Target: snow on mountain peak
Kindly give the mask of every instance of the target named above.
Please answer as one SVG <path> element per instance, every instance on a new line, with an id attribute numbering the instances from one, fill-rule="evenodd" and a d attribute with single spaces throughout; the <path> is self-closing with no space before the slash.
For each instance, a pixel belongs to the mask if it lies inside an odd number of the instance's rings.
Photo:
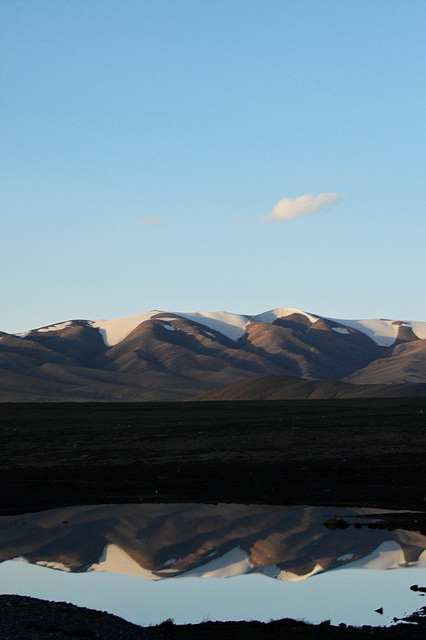
<path id="1" fill-rule="evenodd" d="M 170 313 L 176 316 L 195 322 L 224 335 L 232 340 L 237 340 L 245 334 L 245 326 L 250 320 L 249 316 L 245 316 L 226 312 L 196 312 L 190 313 L 164 312 L 155 310 L 144 313 L 111 320 L 105 320 L 87 321 L 89 325 L 99 330 L 107 346 L 114 346 L 120 342 L 134 329 L 140 324 L 151 319 L 155 316 L 161 313 Z M 170 321 L 175 320 L 175 317 L 160 318 L 160 319 Z"/>
<path id="2" fill-rule="evenodd" d="M 276 309 L 261 313 L 253 317 L 254 320 L 258 322 L 273 323 L 276 319 L 286 317 L 295 314 L 303 315 L 309 319 L 311 323 L 315 323 L 320 317 L 294 308 L 278 308 Z"/>
<path id="3" fill-rule="evenodd" d="M 399 327 L 402 325 L 411 328 L 418 338 L 426 338 L 426 323 L 422 322 L 403 322 L 384 319 L 368 319 L 354 320 L 327 318 L 327 319 L 337 323 L 354 329 L 366 335 L 380 346 L 391 346 L 397 339 Z"/>
<path id="4" fill-rule="evenodd" d="M 61 330 L 71 325 L 73 321 L 67 321 L 45 327 L 37 329 L 39 333 L 55 331 Z"/>
<path id="5" fill-rule="evenodd" d="M 176 315 L 205 326 L 208 328 L 221 333 L 232 340 L 236 341 L 246 333 L 245 327 L 251 319 L 250 316 L 241 315 L 227 312 L 197 312 L 193 313 L 177 313 Z"/>
<path id="6" fill-rule="evenodd" d="M 106 345 L 112 347 L 120 342 L 141 323 L 148 321 L 160 314 L 171 316 L 158 319 L 172 321 L 181 318 L 199 324 L 232 340 L 237 341 L 246 334 L 248 323 L 253 322 L 271 324 L 280 318 L 284 318 L 294 314 L 304 315 L 313 325 L 323 317 L 292 308 L 277 308 L 255 315 L 246 315 L 227 312 L 193 312 L 189 313 L 173 312 L 167 312 L 156 310 L 115 319 L 103 320 L 86 320 L 84 324 L 99 330 Z M 384 319 L 370 319 L 352 320 L 324 317 L 324 319 L 336 323 L 339 327 L 331 327 L 338 333 L 350 335 L 350 331 L 345 330 L 345 328 L 353 329 L 364 334 L 380 346 L 390 347 L 397 338 L 400 326 L 410 328 L 419 339 L 426 339 L 426 322 L 417 322 L 399 321 Z M 35 330 L 40 333 L 58 331 L 71 325 L 73 321 L 66 321 Z M 14 335 L 25 338 L 29 332 Z"/>
<path id="7" fill-rule="evenodd" d="M 101 334 L 106 345 L 110 347 L 115 345 L 122 341 L 127 335 L 141 323 L 151 319 L 154 316 L 162 312 L 158 311 L 151 311 L 143 313 L 115 319 L 88 321 L 87 324 L 98 329 Z"/>

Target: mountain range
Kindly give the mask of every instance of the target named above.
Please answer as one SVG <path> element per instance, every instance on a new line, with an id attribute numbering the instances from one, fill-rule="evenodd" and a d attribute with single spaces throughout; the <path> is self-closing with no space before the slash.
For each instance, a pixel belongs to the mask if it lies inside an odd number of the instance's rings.
<path id="1" fill-rule="evenodd" d="M 252 316 L 221 312 L 182 313 L 154 311 L 112 320 L 71 320 L 16 334 L 0 333 L 0 401 L 135 401 L 255 399 L 361 397 L 426 395 L 426 322 L 381 319 L 371 320 L 344 320 L 325 317 L 290 308 L 280 308 Z"/>

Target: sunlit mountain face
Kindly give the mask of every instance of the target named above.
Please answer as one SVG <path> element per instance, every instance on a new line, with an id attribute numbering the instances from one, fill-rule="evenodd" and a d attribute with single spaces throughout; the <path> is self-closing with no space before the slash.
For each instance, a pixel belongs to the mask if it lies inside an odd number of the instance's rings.
<path id="1" fill-rule="evenodd" d="M 361 320 L 332 319 L 290 308 L 280 308 L 255 315 L 242 315 L 224 312 L 183 313 L 154 311 L 112 320 L 71 320 L 17 334 L 0 333 L 0 400 L 165 400 L 194 398 L 228 385 L 265 376 L 279 376 L 282 388 L 277 397 L 339 397 L 372 396 L 371 385 L 385 385 L 386 389 L 373 389 L 373 395 L 425 395 L 426 375 L 426 322 L 381 319 Z M 310 386 L 296 392 L 283 377 L 311 382 Z M 249 388 L 248 397 L 258 398 L 259 388 Z M 325 381 L 335 382 L 334 386 L 314 385 Z M 394 388 L 398 384 L 410 386 L 400 390 Z M 230 393 L 239 400 L 239 389 Z"/>
<path id="2" fill-rule="evenodd" d="M 319 573 L 346 566 L 374 569 L 392 569 L 408 567 L 426 567 L 426 536 L 415 529 L 415 513 L 410 516 L 410 529 L 392 528 L 392 512 L 382 510 L 317 507 L 282 507 L 221 504 L 217 505 L 183 504 L 149 505 L 117 505 L 72 507 L 25 515 L 0 518 L 0 561 L 19 560 L 69 572 L 103 571 L 135 575 L 155 580 L 177 577 L 228 577 L 250 573 L 258 573 L 285 581 L 297 581 Z"/>

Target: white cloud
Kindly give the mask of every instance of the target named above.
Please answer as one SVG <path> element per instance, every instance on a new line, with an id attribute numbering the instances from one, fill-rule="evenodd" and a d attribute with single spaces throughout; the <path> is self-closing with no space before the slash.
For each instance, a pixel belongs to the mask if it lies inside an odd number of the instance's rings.
<path id="1" fill-rule="evenodd" d="M 154 225 L 159 225 L 163 224 L 163 220 L 161 217 L 157 216 L 153 216 L 149 217 L 146 217 L 142 219 L 139 223 L 139 225 L 143 226 Z"/>
<path id="2" fill-rule="evenodd" d="M 269 216 L 263 215 L 261 219 L 267 221 L 290 221 L 296 218 L 316 212 L 320 209 L 328 207 L 336 203 L 346 197 L 345 195 L 341 196 L 336 193 L 325 193 L 315 196 L 312 194 L 303 195 L 294 199 L 286 198 L 281 199 L 275 206 L 273 210 Z"/>

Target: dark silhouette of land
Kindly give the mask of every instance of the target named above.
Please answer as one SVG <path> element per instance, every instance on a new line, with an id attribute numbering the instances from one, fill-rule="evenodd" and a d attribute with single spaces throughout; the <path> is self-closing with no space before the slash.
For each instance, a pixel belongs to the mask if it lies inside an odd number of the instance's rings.
<path id="1" fill-rule="evenodd" d="M 0 404 L 0 482 L 4 490 L 0 503 L 0 513 L 9 514 L 70 505 L 131 502 L 216 502 L 366 506 L 400 509 L 425 510 L 426 401 L 420 398 L 318 401 L 163 403 L 112 403 Z"/>

